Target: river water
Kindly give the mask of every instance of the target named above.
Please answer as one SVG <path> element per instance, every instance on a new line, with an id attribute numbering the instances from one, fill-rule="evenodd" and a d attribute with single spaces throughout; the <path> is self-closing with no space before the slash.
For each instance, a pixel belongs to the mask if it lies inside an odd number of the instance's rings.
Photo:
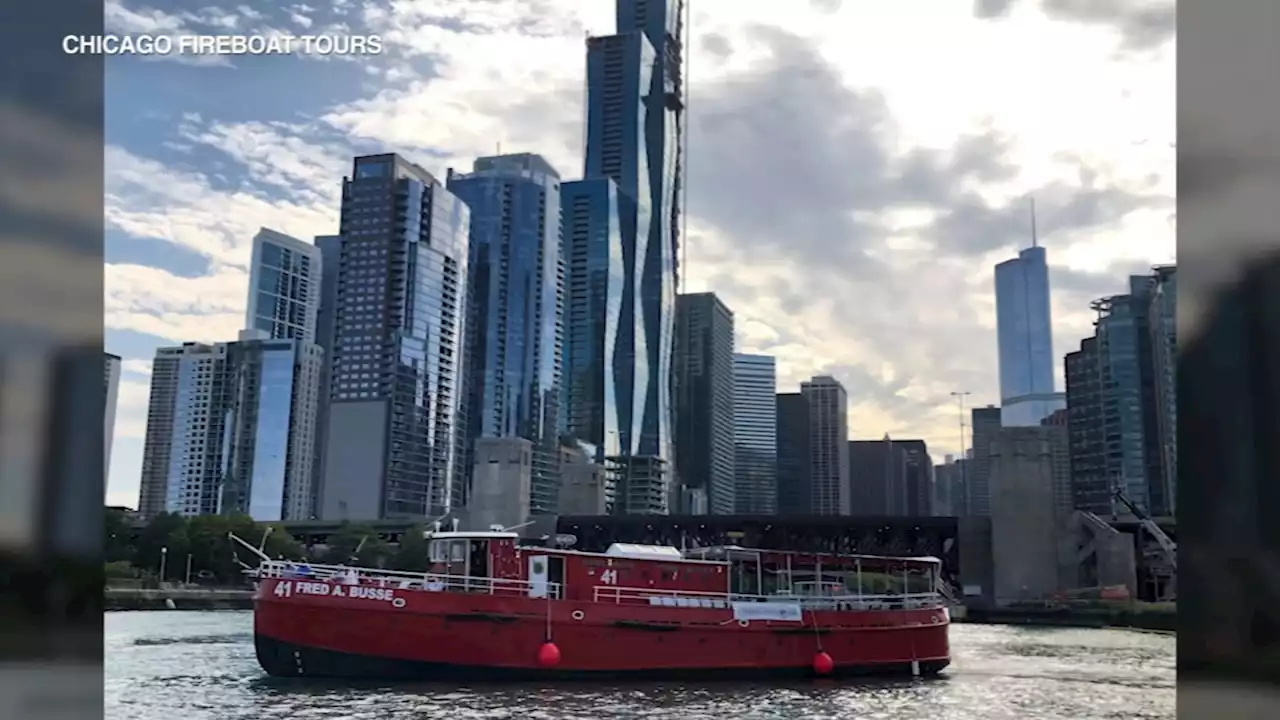
<path id="1" fill-rule="evenodd" d="M 861 682 L 822 680 L 773 684 L 600 684 L 436 685 L 352 684 L 301 679 L 268 679 L 254 657 L 251 612 L 107 612 L 105 620 L 105 717 L 109 720 L 237 720 L 243 719 L 462 720 L 668 720 L 812 720 L 834 718 L 849 720 L 1044 720 L 1159 719 L 1175 717 L 1175 638 L 1168 636 L 1120 630 L 1052 629 L 956 624 L 952 629 L 953 662 L 940 679 Z"/>

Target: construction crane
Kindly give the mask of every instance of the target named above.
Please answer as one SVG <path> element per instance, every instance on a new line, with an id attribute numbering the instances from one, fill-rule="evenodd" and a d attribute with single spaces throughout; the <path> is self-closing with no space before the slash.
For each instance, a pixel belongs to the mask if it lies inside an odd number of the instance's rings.
<path id="1" fill-rule="evenodd" d="M 1177 566 L 1177 544 L 1158 525 L 1148 514 L 1128 499 L 1123 489 L 1118 487 L 1114 491 L 1114 497 L 1139 521 L 1141 526 L 1155 539 L 1171 568 L 1176 572 Z"/>

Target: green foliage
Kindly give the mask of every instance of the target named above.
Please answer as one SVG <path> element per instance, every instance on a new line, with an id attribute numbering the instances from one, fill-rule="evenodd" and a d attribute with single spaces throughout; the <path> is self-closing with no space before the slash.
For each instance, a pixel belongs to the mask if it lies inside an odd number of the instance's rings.
<path id="1" fill-rule="evenodd" d="M 109 561 L 104 564 L 104 571 L 105 577 L 109 580 L 137 579 L 141 572 L 127 560 L 117 560 L 115 561 Z"/>
<path id="2" fill-rule="evenodd" d="M 403 535 L 399 547 L 390 546 L 370 525 L 344 523 L 319 552 L 310 552 L 280 524 L 257 523 L 248 515 L 213 515 L 188 518 L 173 514 L 160 514 L 142 528 L 135 527 L 125 513 L 108 509 L 106 519 L 106 577 L 113 579 L 140 579 L 146 583 L 164 582 L 181 583 L 189 578 L 193 582 L 236 587 L 244 583 L 244 565 L 256 566 L 258 559 L 255 553 L 230 539 L 229 534 L 233 534 L 275 559 L 407 570 L 422 572 L 428 569 L 428 542 L 424 537 L 426 526 L 416 525 Z"/>
<path id="3" fill-rule="evenodd" d="M 327 550 L 317 561 L 328 564 L 355 565 L 380 568 L 387 567 L 391 558 L 391 547 L 379 537 L 376 531 L 368 525 L 343 523 L 338 532 L 328 539 Z"/>
<path id="4" fill-rule="evenodd" d="M 414 525 L 401 536 L 399 546 L 391 557 L 388 566 L 398 570 L 418 572 L 426 572 L 430 566 L 428 550 L 430 542 L 424 537 L 427 530 L 426 525 Z"/>
<path id="5" fill-rule="evenodd" d="M 135 548 L 131 540 L 133 529 L 129 516 L 124 512 L 118 509 L 108 508 L 104 520 L 105 537 L 104 542 L 104 558 L 106 562 L 127 561 L 133 560 Z"/>
<path id="6" fill-rule="evenodd" d="M 123 572 L 127 564 L 135 573 L 153 581 L 176 582 L 187 581 L 236 586 L 244 583 L 244 564 L 253 567 L 257 562 L 257 555 L 230 539 L 231 532 L 256 547 L 260 545 L 269 557 L 296 560 L 306 560 L 306 549 L 280 525 L 260 524 L 247 515 L 211 515 L 188 518 L 172 514 L 160 514 L 141 529 L 134 529 L 122 512 L 107 510 L 107 575 L 120 578 L 112 572 Z"/>

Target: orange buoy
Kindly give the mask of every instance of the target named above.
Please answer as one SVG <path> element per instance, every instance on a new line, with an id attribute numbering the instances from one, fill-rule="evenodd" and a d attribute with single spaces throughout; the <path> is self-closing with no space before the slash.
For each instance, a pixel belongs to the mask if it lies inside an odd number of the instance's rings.
<path id="1" fill-rule="evenodd" d="M 553 667 L 559 664 L 561 657 L 561 653 L 557 645 L 553 642 L 549 640 L 541 645 L 538 651 L 537 659 L 539 664 L 544 667 Z"/>
<path id="2" fill-rule="evenodd" d="M 812 663 L 812 667 L 815 673 L 819 675 L 827 675 L 833 672 L 835 665 L 831 656 L 824 651 L 820 651 L 814 657 Z"/>

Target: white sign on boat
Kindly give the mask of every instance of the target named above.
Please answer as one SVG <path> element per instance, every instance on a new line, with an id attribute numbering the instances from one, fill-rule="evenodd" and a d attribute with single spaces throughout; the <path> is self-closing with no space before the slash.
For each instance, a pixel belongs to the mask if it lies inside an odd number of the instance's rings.
<path id="1" fill-rule="evenodd" d="M 732 603 L 733 615 L 736 621 L 765 621 L 802 622 L 803 618 L 800 603 L 753 602 Z"/>

